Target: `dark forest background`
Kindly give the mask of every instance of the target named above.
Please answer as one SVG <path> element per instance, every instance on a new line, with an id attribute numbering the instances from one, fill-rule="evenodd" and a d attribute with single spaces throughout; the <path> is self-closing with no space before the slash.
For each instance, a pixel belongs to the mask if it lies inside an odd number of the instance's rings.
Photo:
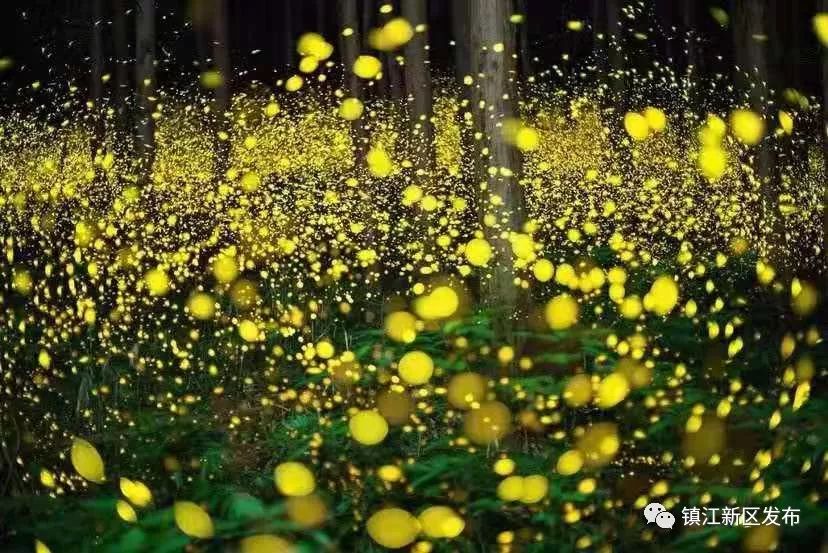
<path id="1" fill-rule="evenodd" d="M 646 33 L 647 39 L 638 39 L 628 32 L 615 32 L 623 43 L 626 66 L 648 67 L 653 59 L 670 62 L 679 71 L 692 63 L 701 77 L 726 72 L 741 62 L 756 61 L 767 73 L 768 84 L 774 89 L 795 88 L 817 95 L 821 88 L 820 52 L 811 27 L 811 18 L 820 9 L 818 0 L 650 0 L 629 3 L 644 7 L 648 15 L 631 19 L 624 11 L 624 0 L 514 0 L 510 10 L 527 16 L 517 35 L 518 46 L 529 50 L 520 54 L 523 73 L 540 73 L 561 62 L 563 54 L 578 62 L 596 49 L 596 35 L 614 28 Z M 297 61 L 295 42 L 302 32 L 318 31 L 338 46 L 337 39 L 350 10 L 355 9 L 361 34 L 384 21 L 379 6 L 393 4 L 397 14 L 403 13 L 399 0 L 167 0 L 155 3 L 155 39 L 159 81 L 161 85 L 183 79 L 191 81 L 199 66 L 216 62 L 231 67 L 231 88 L 257 78 L 265 83 L 290 74 Z M 47 91 L 50 84 L 64 84 L 70 77 L 79 86 L 97 62 L 118 83 L 131 90 L 135 80 L 136 26 L 146 0 L 19 0 L 0 3 L 0 57 L 12 58 L 15 67 L 1 81 L 7 92 L 40 80 Z M 476 0 L 441 0 L 424 2 L 428 21 L 432 73 L 463 73 L 464 42 L 461 37 L 475 23 Z M 730 15 L 729 25 L 723 26 L 711 14 L 711 9 L 722 9 Z M 581 33 L 567 30 L 567 21 L 582 20 L 586 25 Z M 394 94 L 393 75 L 385 92 Z M 746 38 L 756 52 L 739 43 Z"/>

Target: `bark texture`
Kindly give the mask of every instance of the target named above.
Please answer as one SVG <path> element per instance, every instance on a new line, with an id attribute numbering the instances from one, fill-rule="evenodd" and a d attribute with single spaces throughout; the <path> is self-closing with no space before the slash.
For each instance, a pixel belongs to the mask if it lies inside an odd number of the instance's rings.
<path id="1" fill-rule="evenodd" d="M 156 13 L 154 0 L 138 0 L 136 16 L 136 83 L 137 105 L 138 109 L 136 130 L 137 136 L 137 148 L 141 165 L 139 177 L 143 183 L 148 180 L 154 158 L 155 140 L 155 125 L 152 117 L 156 83 L 155 72 Z"/>
<path id="2" fill-rule="evenodd" d="M 503 121 L 517 116 L 515 96 L 515 28 L 508 18 L 515 11 L 511 0 L 479 0 L 471 2 L 469 15 L 471 60 L 477 85 L 472 96 L 472 109 L 477 111 L 476 125 L 483 138 L 479 143 L 484 169 L 476 178 L 483 188 L 479 203 L 480 220 L 490 213 L 495 215 L 498 229 L 484 224 L 494 254 L 490 261 L 491 277 L 480 285 L 484 304 L 503 310 L 497 330 L 504 340 L 511 340 L 515 316 L 519 306 L 519 294 L 514 282 L 514 273 L 511 246 L 500 234 L 505 231 L 522 231 L 525 214 L 523 190 L 517 182 L 519 164 L 515 149 L 504 140 L 502 129 Z"/>

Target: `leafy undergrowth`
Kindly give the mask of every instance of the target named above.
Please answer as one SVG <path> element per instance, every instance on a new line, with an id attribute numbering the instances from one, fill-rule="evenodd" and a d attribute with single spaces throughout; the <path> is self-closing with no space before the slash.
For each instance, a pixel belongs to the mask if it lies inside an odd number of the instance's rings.
<path id="1" fill-rule="evenodd" d="M 756 270 L 756 259 L 746 254 L 710 262 L 705 272 L 670 261 L 624 272 L 611 250 L 594 254 L 605 263 L 573 277 L 595 280 L 577 291 L 555 280 L 537 284 L 530 294 L 552 299 L 524 317 L 508 344 L 499 340 L 494 323 L 505 314 L 472 308 L 474 294 L 457 284 L 427 288 L 409 307 L 386 308 L 382 325 L 363 322 L 370 304 L 344 313 L 336 306 L 317 305 L 319 341 L 288 340 L 276 330 L 263 332 L 262 349 L 275 352 L 280 365 L 265 377 L 256 352 L 210 351 L 218 342 L 192 340 L 225 374 L 220 388 L 207 373 L 187 375 L 179 390 L 183 399 L 161 409 L 165 397 L 154 394 L 138 369 L 127 386 L 110 390 L 120 424 L 82 437 L 83 442 L 50 444 L 59 452 L 58 464 L 19 466 L 24 484 L 0 503 L 0 518 L 9 534 L 8 547 L 30 548 L 33 541 L 54 551 L 168 552 L 181 551 L 381 551 L 381 545 L 413 547 L 415 551 L 639 551 L 758 550 L 818 543 L 828 518 L 823 503 L 827 433 L 823 420 L 828 408 L 822 390 L 827 357 L 814 286 L 795 281 L 792 288 Z M 787 506 L 801 510 L 799 525 L 681 528 L 682 506 Z M 647 526 L 640 512 L 651 501 L 661 502 L 679 516 L 673 531 Z M 136 369 L 128 356 L 86 376 L 92 391 Z M 99 335 L 59 346 L 96 356 Z M 5 326 L 2 341 L 21 343 L 27 328 Z M 626 305 L 614 287 L 623 281 L 625 298 L 642 297 L 644 306 Z M 358 412 L 379 413 L 381 420 L 353 426 Z M 658 279 L 674 274 L 675 292 L 659 290 Z M 88 360 L 79 357 L 70 372 L 79 374 Z M 167 349 L 149 336 L 141 347 Z M 34 438 L 21 432 L 14 436 L 26 446 Z M 210 336 L 209 322 L 200 327 L 199 336 Z M 231 341 L 246 351 L 241 333 Z M 280 482 L 277 467 L 291 472 Z M 157 357 L 174 363 L 174 352 Z"/>

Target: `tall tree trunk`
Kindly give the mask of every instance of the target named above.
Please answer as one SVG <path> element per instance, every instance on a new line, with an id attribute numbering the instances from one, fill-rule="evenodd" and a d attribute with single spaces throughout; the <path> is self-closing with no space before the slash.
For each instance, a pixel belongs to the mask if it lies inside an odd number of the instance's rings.
<path id="1" fill-rule="evenodd" d="M 315 0 L 314 4 L 315 16 L 315 31 L 324 36 L 326 35 L 327 29 L 327 24 L 328 20 L 326 11 L 329 5 L 327 0 Z"/>
<path id="2" fill-rule="evenodd" d="M 113 39 L 115 54 L 115 84 L 114 101 L 118 114 L 119 125 L 122 130 L 127 128 L 126 120 L 127 108 L 127 101 L 130 85 L 128 71 L 129 49 L 127 27 L 126 0 L 112 0 L 113 18 Z"/>
<path id="3" fill-rule="evenodd" d="M 609 90 L 614 96 L 613 100 L 618 106 L 619 112 L 624 110 L 623 102 L 626 83 L 624 72 L 625 67 L 623 49 L 623 36 L 621 22 L 621 13 L 618 0 L 592 0 L 592 10 L 594 41 L 594 47 L 599 58 L 606 60 L 603 70 L 602 80 L 609 86 Z"/>
<path id="4" fill-rule="evenodd" d="M 103 95 L 104 58 L 103 43 L 103 0 L 92 0 L 92 41 L 89 54 L 92 61 L 92 71 L 89 86 L 91 99 L 95 104 L 96 118 L 96 135 L 98 127 L 103 125 L 102 115 Z"/>
<path id="5" fill-rule="evenodd" d="M 92 62 L 92 66 L 90 78 L 90 93 L 94 106 L 94 138 L 91 145 L 93 156 L 103 145 L 105 130 L 105 126 L 103 105 L 104 101 L 103 86 L 103 79 L 105 62 L 104 57 L 103 34 L 103 0 L 92 0 L 92 26 L 90 54 Z"/>
<path id="6" fill-rule="evenodd" d="M 361 35 L 357 0 L 338 0 L 338 12 L 340 23 L 340 46 L 344 75 L 344 88 L 348 97 L 364 100 L 361 80 L 352 70 L 355 61 L 359 55 Z M 352 134 L 355 150 L 355 161 L 360 164 L 365 151 L 366 135 L 362 119 L 361 118 L 351 122 Z M 349 36 L 344 36 L 341 31 L 347 28 L 354 32 Z"/>
<path id="7" fill-rule="evenodd" d="M 697 42 L 698 32 L 697 26 L 698 22 L 697 12 L 698 6 L 696 0 L 681 0 L 681 24 L 685 53 L 685 70 L 687 93 L 687 101 L 692 104 L 695 99 L 695 95 L 698 79 L 700 78 L 702 69 L 699 65 L 700 59 Z"/>
<path id="8" fill-rule="evenodd" d="M 534 70 L 531 55 L 529 43 L 529 6 L 528 0 L 516 0 L 516 7 L 519 14 L 523 16 L 523 20 L 518 27 L 518 54 L 520 62 L 520 73 L 523 77 L 527 77 L 533 74 Z"/>
<path id="9" fill-rule="evenodd" d="M 428 42 L 428 33 L 427 0 L 402 0 L 402 14 L 415 28 L 419 25 L 425 25 L 427 29 L 422 32 L 416 32 L 414 37 L 406 46 L 404 51 L 405 63 L 405 91 L 410 110 L 411 127 L 417 143 L 416 151 L 420 152 L 420 160 L 424 166 L 422 168 L 428 170 L 433 169 L 433 127 L 431 119 L 433 115 L 432 84 L 427 48 Z"/>
<path id="10" fill-rule="evenodd" d="M 470 46 L 473 70 L 477 83 L 473 93 L 473 109 L 480 109 L 477 126 L 483 138 L 479 143 L 481 156 L 486 152 L 488 157 L 486 170 L 477 175 L 477 181 L 485 185 L 479 203 L 480 224 L 487 214 L 494 214 L 498 223 L 494 226 L 483 225 L 493 249 L 493 256 L 489 263 L 491 274 L 481 287 L 484 304 L 504 312 L 496 319 L 496 332 L 503 340 L 511 340 L 519 302 L 518 291 L 514 283 L 513 259 L 509 241 L 500 237 L 503 232 L 522 231 L 525 207 L 523 191 L 516 181 L 519 170 L 519 164 L 514 148 L 505 142 L 502 130 L 502 122 L 517 115 L 515 97 L 515 65 L 513 56 L 515 52 L 515 30 L 508 17 L 514 12 L 512 0 L 473 0 L 470 12 Z"/>
<path id="11" fill-rule="evenodd" d="M 221 178 L 228 168 L 230 151 L 229 141 L 223 137 L 229 128 L 226 114 L 230 106 L 230 82 L 232 74 L 228 41 L 227 0 L 202 0 L 196 4 L 192 15 L 199 60 L 202 71 L 211 70 L 217 72 L 221 77 L 212 92 L 213 98 L 211 109 L 214 132 L 215 178 Z"/>
<path id="12" fill-rule="evenodd" d="M 230 142 L 226 137 L 230 127 L 230 121 L 227 114 L 231 107 L 230 87 L 233 75 L 230 57 L 228 23 L 228 9 L 227 0 L 215 0 L 216 5 L 213 14 L 211 25 L 213 40 L 213 58 L 216 68 L 222 76 L 221 83 L 215 90 L 215 116 L 218 130 L 225 138 L 220 135 L 216 143 L 216 178 L 222 178 L 229 167 L 230 159 Z"/>
<path id="13" fill-rule="evenodd" d="M 451 6 L 451 13 L 452 29 L 454 44 L 454 58 L 457 82 L 462 83 L 463 78 L 471 73 L 470 54 L 469 22 L 468 18 L 470 6 L 469 0 L 454 0 L 450 2 Z"/>
<path id="14" fill-rule="evenodd" d="M 736 0 L 734 14 L 734 32 L 736 64 L 736 73 L 734 77 L 737 87 L 747 92 L 751 109 L 760 115 L 764 113 L 772 83 L 768 60 L 768 43 L 765 24 L 768 16 L 769 0 Z M 768 140 L 764 140 L 757 146 L 755 167 L 756 177 L 759 183 L 761 200 L 761 213 L 758 223 L 757 238 L 765 242 L 765 253 L 773 263 L 777 265 L 779 255 L 784 248 L 784 237 L 777 207 L 773 152 Z"/>
<path id="15" fill-rule="evenodd" d="M 138 110 L 137 117 L 137 128 L 140 181 L 145 184 L 149 178 L 154 157 L 155 143 L 155 125 L 152 117 L 156 83 L 155 70 L 155 0 L 138 0 L 136 19 L 136 85 Z"/>
<path id="16" fill-rule="evenodd" d="M 384 67 L 383 71 L 384 75 L 381 81 L 384 97 L 395 100 L 400 100 L 404 97 L 405 89 L 403 69 L 397 59 L 399 52 L 393 51 L 385 53 L 382 57 Z M 396 17 L 394 10 L 389 14 L 382 14 L 377 18 L 379 24 L 386 24 L 392 17 Z M 372 9 L 377 10 L 380 4 L 390 4 L 396 8 L 394 0 L 380 0 L 380 2 L 370 3 Z"/>
<path id="17" fill-rule="evenodd" d="M 213 11 L 211 24 L 213 61 L 216 68 L 222 76 L 221 84 L 215 91 L 218 115 L 224 118 L 224 112 L 230 108 L 230 85 L 232 78 L 232 70 L 229 47 L 228 16 L 227 0 L 215 0 L 215 7 Z"/>
<path id="18" fill-rule="evenodd" d="M 293 65 L 295 61 L 295 51 L 296 47 L 293 26 L 293 14 L 292 2 L 288 1 L 279 2 L 281 10 L 280 16 L 278 38 L 275 45 L 278 50 L 283 53 L 284 57 L 282 61 L 285 66 L 289 67 Z M 279 68 L 280 70 L 285 68 Z"/>

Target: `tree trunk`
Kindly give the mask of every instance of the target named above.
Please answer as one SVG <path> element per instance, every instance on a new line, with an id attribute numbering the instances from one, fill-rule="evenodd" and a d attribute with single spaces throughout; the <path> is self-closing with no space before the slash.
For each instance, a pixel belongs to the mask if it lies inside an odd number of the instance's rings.
<path id="1" fill-rule="evenodd" d="M 402 0 L 402 14 L 415 28 L 419 25 L 426 25 L 426 30 L 422 32 L 417 32 L 414 37 L 406 46 L 404 51 L 405 63 L 404 69 L 405 89 L 407 100 L 409 104 L 412 135 L 416 137 L 416 151 L 420 153 L 419 157 L 425 170 L 433 169 L 433 128 L 431 119 L 433 115 L 432 90 L 432 83 L 428 58 L 427 0 Z"/>
<path id="2" fill-rule="evenodd" d="M 102 113 L 103 97 L 104 56 L 103 47 L 103 0 L 93 0 L 92 5 L 92 43 L 90 47 L 90 56 L 92 60 L 92 72 L 90 76 L 89 90 L 92 101 L 95 103 L 96 121 L 96 136 L 98 128 L 103 125 Z"/>
<path id="3" fill-rule="evenodd" d="M 516 0 L 517 4 L 516 8 L 518 13 L 524 17 L 518 28 L 518 43 L 520 66 L 520 73 L 524 78 L 532 75 L 534 71 L 529 44 L 529 35 L 528 31 L 529 23 L 529 9 L 527 0 Z"/>
<path id="4" fill-rule="evenodd" d="M 685 52 L 685 74 L 687 81 L 686 85 L 687 89 L 687 100 L 692 105 L 695 99 L 696 84 L 701 75 L 700 58 L 698 54 L 698 47 L 697 43 L 698 31 L 697 27 L 698 23 L 697 11 L 698 7 L 696 0 L 682 0 L 681 9 L 682 32 L 683 36 Z"/>
<path id="5" fill-rule="evenodd" d="M 230 149 L 229 141 L 221 138 L 229 127 L 226 113 L 230 107 L 230 82 L 232 75 L 228 40 L 227 0 L 202 0 L 194 5 L 193 24 L 201 71 L 214 70 L 222 77 L 213 91 L 213 102 L 211 107 L 212 121 L 214 129 L 214 150 L 215 159 L 214 178 L 221 178 L 228 169 Z"/>
<path id="6" fill-rule="evenodd" d="M 514 12 L 511 0 L 475 0 L 471 5 L 469 17 L 472 66 L 477 85 L 473 92 L 473 109 L 478 110 L 482 102 L 483 108 L 477 119 L 477 129 L 484 137 L 479 143 L 480 148 L 488 148 L 486 170 L 475 176 L 478 182 L 485 186 L 479 201 L 479 215 L 482 222 L 486 214 L 494 214 L 497 220 L 497 226 L 483 225 L 493 249 L 493 256 L 489 263 L 492 275 L 480 286 L 484 305 L 502 312 L 496 319 L 495 331 L 502 339 L 510 341 L 519 300 L 515 284 L 511 247 L 509 241 L 500 237 L 502 232 L 521 231 L 524 220 L 524 198 L 522 189 L 516 182 L 519 166 L 515 150 L 505 142 L 502 131 L 502 122 L 517 115 L 515 99 L 515 30 L 508 17 Z"/>
<path id="7" fill-rule="evenodd" d="M 230 85 L 232 78 L 232 68 L 230 58 L 227 7 L 227 0 L 215 0 L 215 6 L 211 23 L 213 56 L 213 61 L 217 69 L 222 76 L 221 84 L 215 91 L 217 110 L 217 116 L 224 119 L 224 112 L 230 108 Z"/>
<path id="8" fill-rule="evenodd" d="M 93 130 L 89 145 L 91 156 L 93 160 L 102 152 L 105 146 L 106 132 L 104 101 L 103 79 L 105 63 L 103 39 L 103 0 L 92 0 L 92 22 L 90 52 L 90 56 L 92 64 L 90 78 L 90 97 L 93 106 L 92 111 Z M 103 177 L 103 172 L 99 166 L 94 165 L 95 182 L 99 185 Z"/>
<path id="9" fill-rule="evenodd" d="M 338 6 L 341 31 L 347 28 L 353 29 L 353 34 L 344 37 L 340 31 L 340 47 L 344 73 L 343 77 L 345 93 L 350 97 L 364 100 L 361 80 L 352 72 L 353 65 L 360 52 L 360 26 L 357 0 L 338 0 Z M 366 135 L 361 117 L 351 123 L 353 141 L 354 141 L 356 163 L 361 163 L 365 150 Z"/>
<path id="10" fill-rule="evenodd" d="M 326 36 L 327 28 L 327 17 L 326 11 L 328 8 L 328 0 L 315 0 L 314 4 L 315 12 L 315 31 L 324 36 Z"/>
<path id="11" fill-rule="evenodd" d="M 766 36 L 765 23 L 768 16 L 769 0 L 736 0 L 734 14 L 734 32 L 736 64 L 735 82 L 738 88 L 746 90 L 751 109 L 761 115 L 764 111 L 772 84 L 768 61 L 768 40 L 760 40 L 756 38 Z M 773 264 L 778 265 L 779 255 L 784 249 L 784 237 L 777 207 L 773 151 L 768 141 L 764 140 L 756 148 L 755 173 L 760 186 L 761 206 L 761 215 L 758 222 L 757 239 L 765 241 L 765 254 Z"/>
<path id="12" fill-rule="evenodd" d="M 279 3 L 281 10 L 279 25 L 278 27 L 280 31 L 276 43 L 276 47 L 278 51 L 283 52 L 284 57 L 282 60 L 285 66 L 289 67 L 293 65 L 295 61 L 295 38 L 293 35 L 293 10 L 291 1 L 283 1 Z M 282 70 L 285 68 L 278 68 Z"/>
<path id="13" fill-rule="evenodd" d="M 231 99 L 230 88 L 233 75 L 229 49 L 228 12 L 227 0 L 215 0 L 215 7 L 211 24 L 211 28 L 213 40 L 213 58 L 216 68 L 222 77 L 220 86 L 215 89 L 215 105 L 214 114 L 218 132 L 227 134 L 230 126 L 230 121 L 227 114 L 231 107 Z M 228 139 L 218 136 L 216 143 L 216 178 L 221 180 L 229 167 L 230 149 L 230 143 Z"/>
<path id="14" fill-rule="evenodd" d="M 155 141 L 155 125 L 152 116 L 155 91 L 155 0 L 138 0 L 136 19 L 136 85 L 138 110 L 137 119 L 137 129 L 140 179 L 142 183 L 146 183 L 149 178 L 154 157 Z"/>
<path id="15" fill-rule="evenodd" d="M 399 52 L 394 51 L 383 54 L 384 75 L 381 82 L 385 97 L 390 99 L 397 100 L 403 99 L 405 92 L 403 69 L 397 59 Z M 379 20 L 379 24 L 384 24 L 394 16 L 395 11 L 391 11 L 391 15 L 380 15 Z M 372 9 L 377 9 L 378 4 L 395 4 L 394 0 L 383 0 L 377 3 L 371 2 L 370 4 Z"/>
<path id="16" fill-rule="evenodd" d="M 130 86 L 128 71 L 129 49 L 127 27 L 126 0 L 112 0 L 113 16 L 113 38 L 115 54 L 115 82 L 114 103 L 118 113 L 119 124 L 121 130 L 126 129 L 127 100 Z"/>
<path id="17" fill-rule="evenodd" d="M 452 28 L 454 44 L 454 56 L 456 75 L 458 82 L 462 83 L 463 78 L 471 73 L 470 56 L 470 50 L 469 23 L 468 18 L 470 5 L 468 0 L 454 0 L 450 2 L 451 6 L 451 12 Z"/>
<path id="18" fill-rule="evenodd" d="M 606 61 L 602 69 L 601 80 L 607 84 L 614 97 L 613 101 L 618 107 L 618 111 L 624 111 L 623 101 L 626 82 L 624 71 L 623 37 L 618 0 L 592 0 L 592 11 L 595 53 L 602 59 Z"/>

